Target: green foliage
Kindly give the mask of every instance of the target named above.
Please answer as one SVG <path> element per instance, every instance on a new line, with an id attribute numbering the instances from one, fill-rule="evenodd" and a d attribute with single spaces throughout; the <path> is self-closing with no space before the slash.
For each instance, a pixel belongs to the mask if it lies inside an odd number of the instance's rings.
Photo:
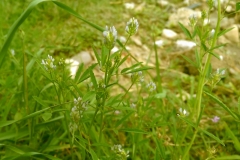
<path id="1" fill-rule="evenodd" d="M 191 57 L 181 56 L 198 70 L 199 75 L 193 76 L 178 72 L 177 70 L 169 69 L 162 71 L 160 58 L 156 44 L 153 45 L 155 65 L 153 66 L 138 61 L 137 57 L 126 49 L 126 45 L 131 42 L 131 36 L 141 28 L 149 31 L 150 25 L 145 23 L 139 26 L 138 22 L 145 22 L 148 16 L 158 14 L 159 9 L 149 13 L 149 7 L 146 11 L 147 15 L 143 15 L 143 20 L 135 17 L 141 17 L 141 13 L 127 22 L 126 29 L 127 41 L 123 44 L 117 39 L 117 35 L 121 35 L 123 31 L 116 32 L 114 26 L 104 31 L 103 26 L 117 19 L 121 22 L 121 18 L 110 18 L 100 14 L 95 14 L 94 10 L 103 7 L 114 13 L 117 17 L 121 17 L 121 9 L 110 5 L 106 7 L 109 1 L 74 2 L 66 0 L 66 3 L 53 0 L 34 0 L 27 6 L 18 2 L 13 3 L 27 8 L 18 16 L 14 16 L 9 23 L 14 22 L 10 28 L 5 20 L 2 20 L 7 26 L 0 28 L 2 43 L 0 54 L 0 84 L 1 88 L 0 95 L 0 159 L 91 159 L 96 160 L 101 159 L 105 160 L 113 159 L 194 159 L 203 153 L 199 159 L 239 159 L 240 144 L 238 139 L 240 98 L 235 103 L 237 107 L 232 107 L 224 97 L 219 95 L 214 95 L 214 90 L 224 77 L 225 69 L 213 71 L 210 60 L 212 56 L 219 58 L 215 50 L 226 45 L 216 43 L 216 39 L 232 29 L 219 30 L 220 17 L 214 32 L 212 36 L 209 26 L 203 26 L 196 23 L 196 19 L 192 19 L 191 30 L 179 22 L 180 27 L 188 39 L 194 40 L 197 45 L 195 49 L 195 61 Z M 74 25 L 81 23 L 70 37 L 77 35 L 92 35 L 90 42 L 87 46 L 92 48 L 96 61 L 87 67 L 82 63 L 77 67 L 75 76 L 70 74 L 69 69 L 72 65 L 65 62 L 64 58 L 71 56 L 65 54 L 74 50 L 76 43 L 71 42 L 57 46 L 47 42 L 60 32 L 56 15 L 60 16 L 59 20 L 70 21 L 75 24 L 66 30 L 74 30 Z M 28 30 L 32 26 L 41 28 L 49 37 L 40 37 L 43 42 L 31 44 L 32 37 Z M 11 7 L 10 2 L 2 0 L 0 9 L 7 15 L 7 9 Z M 81 5 L 94 7 L 86 13 Z M 117 44 L 121 47 L 112 54 L 112 47 Z M 45 21 L 38 22 L 39 18 L 52 20 L 49 24 Z M 220 152 L 212 152 L 216 146 Z M 107 38 L 107 44 L 100 41 Z M 52 33 L 55 26 L 57 31 Z M 47 15 L 41 17 L 39 13 Z M 218 5 L 219 15 L 221 10 Z M 209 16 L 210 10 L 205 16 Z M 66 37 L 58 41 L 64 41 Z M 147 1 L 150 5 L 155 4 Z M 230 150 L 226 149 L 230 145 Z M 171 77 L 170 82 L 167 78 Z M 16 9 L 13 4 L 12 8 Z"/>

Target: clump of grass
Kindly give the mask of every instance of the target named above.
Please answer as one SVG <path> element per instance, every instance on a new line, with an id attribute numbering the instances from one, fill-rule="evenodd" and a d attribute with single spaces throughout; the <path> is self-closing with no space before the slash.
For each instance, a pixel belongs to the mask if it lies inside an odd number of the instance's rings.
<path id="1" fill-rule="evenodd" d="M 44 56 L 43 52 L 46 52 L 44 48 L 39 49 L 35 52 L 30 52 L 27 48 L 28 42 L 23 31 L 19 32 L 20 42 L 12 42 L 21 44 L 17 52 L 9 48 L 15 34 L 22 23 L 26 20 L 33 8 L 45 0 L 35 0 L 28 7 L 22 15 L 18 18 L 10 29 L 2 47 L 0 55 L 0 64 L 1 68 L 0 84 L 2 88 L 0 94 L 0 115 L 1 119 L 0 128 L 0 138 L 1 158 L 6 159 L 95 159 L 196 159 L 199 155 L 201 159 L 226 159 L 235 158 L 239 160 L 239 156 L 229 154 L 237 154 L 240 150 L 240 144 L 238 140 L 236 129 L 230 127 L 230 120 L 234 120 L 238 127 L 239 117 L 239 111 L 229 107 L 220 100 L 213 92 L 225 74 L 226 70 L 220 69 L 213 71 L 211 65 L 211 56 L 219 57 L 213 52 L 218 48 L 223 46 L 217 44 L 217 38 L 231 29 L 220 31 L 219 27 L 221 19 L 221 7 L 218 3 L 218 22 L 214 30 L 208 26 L 200 25 L 208 17 L 213 5 L 213 1 L 208 1 L 209 9 L 199 20 L 192 16 L 190 18 L 191 31 L 180 23 L 179 24 L 186 36 L 190 39 L 194 40 L 197 45 L 195 52 L 195 62 L 187 57 L 183 58 L 197 68 L 199 75 L 194 77 L 183 74 L 179 74 L 183 80 L 190 84 L 190 97 L 184 98 L 187 93 L 182 89 L 180 80 L 175 80 L 176 90 L 169 89 L 163 85 L 162 79 L 156 46 L 154 46 L 156 66 L 152 67 L 147 66 L 137 60 L 126 48 L 131 36 L 137 33 L 141 25 L 141 19 L 131 18 L 126 24 L 124 30 L 128 36 L 124 45 L 118 40 L 119 28 L 112 26 L 103 28 L 85 19 L 72 9 L 64 4 L 57 1 L 51 1 L 57 6 L 81 20 L 96 30 L 102 32 L 101 41 L 93 47 L 96 62 L 87 68 L 83 64 L 79 65 L 75 76 L 71 76 L 68 70 L 68 65 L 63 58 L 57 58 L 53 55 Z M 228 113 L 228 119 L 224 118 L 217 112 L 213 114 L 209 113 L 210 107 L 217 105 L 223 108 L 221 112 Z M 111 51 L 117 42 L 122 48 L 113 53 Z M 150 69 L 156 73 L 156 79 L 152 79 L 148 74 Z M 226 146 L 230 146 L 231 151 L 219 152 Z M 124 67 L 126 61 L 130 61 L 130 66 Z M 97 76 L 96 71 L 102 75 Z"/>

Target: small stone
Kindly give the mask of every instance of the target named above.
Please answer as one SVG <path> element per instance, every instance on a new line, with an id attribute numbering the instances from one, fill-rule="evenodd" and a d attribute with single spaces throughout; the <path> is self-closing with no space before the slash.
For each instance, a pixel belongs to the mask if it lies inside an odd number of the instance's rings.
<path id="1" fill-rule="evenodd" d="M 229 28 L 234 28 L 225 34 L 225 35 L 227 39 L 234 43 L 239 43 L 239 35 L 238 26 L 235 24 L 233 25 Z"/>
<path id="2" fill-rule="evenodd" d="M 92 60 L 90 53 L 86 51 L 83 51 L 79 53 L 71 58 L 72 59 L 79 62 L 80 63 L 82 63 L 87 64 L 91 62 Z"/>
<path id="3" fill-rule="evenodd" d="M 196 43 L 191 41 L 183 40 L 177 40 L 176 43 L 177 48 L 188 49 L 186 50 L 191 49 L 196 46 Z"/>
<path id="4" fill-rule="evenodd" d="M 233 11 L 233 7 L 230 5 L 229 4 L 226 8 L 226 12 L 230 12 Z"/>
<path id="5" fill-rule="evenodd" d="M 162 40 L 158 40 L 156 41 L 155 42 L 156 46 L 161 47 L 164 45 L 164 41 Z"/>
<path id="6" fill-rule="evenodd" d="M 113 53 L 117 52 L 119 49 L 118 47 L 114 46 L 114 48 L 110 51 Z"/>
<path id="7" fill-rule="evenodd" d="M 76 74 L 77 70 L 79 66 L 79 62 L 73 59 L 66 59 L 65 62 L 67 64 L 69 64 L 70 76 L 71 74 L 72 78 L 74 78 Z"/>
<path id="8" fill-rule="evenodd" d="M 125 8 L 128 9 L 134 9 L 135 8 L 135 4 L 131 2 L 132 3 L 124 3 Z"/>
<path id="9" fill-rule="evenodd" d="M 164 0 L 158 0 L 157 2 L 159 5 L 163 7 L 168 5 L 170 3 L 168 1 Z"/>
<path id="10" fill-rule="evenodd" d="M 177 33 L 172 30 L 168 29 L 163 29 L 162 34 L 163 36 L 170 39 L 173 39 L 177 38 Z"/>
<path id="11" fill-rule="evenodd" d="M 124 36 L 120 36 L 119 39 L 121 43 L 125 43 L 126 42 L 126 38 Z"/>

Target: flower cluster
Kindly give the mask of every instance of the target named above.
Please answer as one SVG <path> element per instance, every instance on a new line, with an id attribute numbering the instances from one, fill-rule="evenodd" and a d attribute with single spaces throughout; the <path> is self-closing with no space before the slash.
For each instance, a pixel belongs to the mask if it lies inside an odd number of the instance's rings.
<path id="1" fill-rule="evenodd" d="M 190 24 L 188 24 L 192 27 L 195 27 L 196 23 L 197 25 L 198 17 L 194 14 L 192 14 L 189 18 Z"/>
<path id="2" fill-rule="evenodd" d="M 111 150 L 115 153 L 118 158 L 123 159 L 127 159 L 128 156 L 129 158 L 129 151 L 126 152 L 123 148 L 122 150 L 122 146 L 119 144 L 120 145 L 115 145 L 111 147 Z"/>
<path id="3" fill-rule="evenodd" d="M 150 92 L 154 92 L 152 91 L 156 90 L 156 84 L 153 82 L 149 82 L 151 83 L 148 83 L 146 87 L 148 88 Z"/>
<path id="4" fill-rule="evenodd" d="M 180 112 L 179 116 L 183 116 L 184 117 L 189 115 L 189 113 L 186 109 L 180 108 L 179 109 L 179 114 Z"/>
<path id="5" fill-rule="evenodd" d="M 130 36 L 136 34 L 137 30 L 138 30 L 139 24 L 137 20 L 138 19 L 135 19 L 134 17 L 130 19 L 127 23 L 125 30 Z"/>
<path id="6" fill-rule="evenodd" d="M 130 106 L 132 109 L 136 109 L 136 104 L 135 103 L 131 103 Z"/>
<path id="7" fill-rule="evenodd" d="M 112 49 L 114 46 L 116 42 L 117 38 L 117 32 L 114 26 L 113 26 L 109 28 L 108 27 L 107 25 L 106 28 L 104 32 L 103 31 L 104 40 L 104 44 L 108 49 Z"/>
<path id="8" fill-rule="evenodd" d="M 144 82 L 144 77 L 142 73 L 142 71 L 137 72 L 131 73 L 131 78 L 132 82 L 136 82 L 136 81 L 141 83 Z"/>
<path id="9" fill-rule="evenodd" d="M 75 130 L 79 127 L 78 126 L 80 120 L 83 116 L 83 112 L 88 109 L 88 102 L 86 102 L 82 101 L 82 98 L 80 97 L 76 98 L 78 99 L 74 99 L 74 107 L 72 107 L 70 114 L 70 116 L 73 122 L 69 124 L 69 128 L 71 132 L 77 131 Z"/>
<path id="10" fill-rule="evenodd" d="M 215 33 L 215 29 L 213 29 L 209 32 L 208 36 L 208 40 L 212 39 L 214 37 Z"/>
<path id="11" fill-rule="evenodd" d="M 226 70 L 224 69 L 217 69 L 216 72 L 211 74 L 209 79 L 208 82 L 213 88 L 221 79 L 222 78 L 225 76 Z"/>
<path id="12" fill-rule="evenodd" d="M 55 59 L 51 56 L 49 54 L 47 59 L 42 59 L 42 63 L 41 63 L 47 71 L 51 71 L 55 69 L 56 69 L 56 65 L 54 65 L 54 63 Z"/>
<path id="13" fill-rule="evenodd" d="M 214 123 L 218 123 L 220 119 L 220 117 L 216 116 L 215 116 L 210 120 Z"/>

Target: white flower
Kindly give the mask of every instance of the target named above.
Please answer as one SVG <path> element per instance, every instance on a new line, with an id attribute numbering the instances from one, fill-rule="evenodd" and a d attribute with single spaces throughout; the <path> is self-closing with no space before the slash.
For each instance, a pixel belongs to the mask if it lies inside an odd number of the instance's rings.
<path id="1" fill-rule="evenodd" d="M 130 107 L 134 109 L 136 108 L 136 104 L 135 103 L 131 103 Z"/>
<path id="2" fill-rule="evenodd" d="M 13 57 L 14 55 L 15 57 L 15 51 L 16 50 L 12 49 L 10 51 Z"/>
<path id="3" fill-rule="evenodd" d="M 186 110 L 185 109 L 179 108 L 180 115 L 184 116 L 188 116 L 189 114 L 190 113 Z"/>
<path id="4" fill-rule="evenodd" d="M 103 33 L 104 39 L 104 43 L 106 46 L 107 47 L 110 49 L 112 49 L 114 46 L 117 39 L 117 32 L 114 26 L 113 26 L 109 28 L 108 27 L 107 25 L 106 28 L 104 32 Z"/>
<path id="5" fill-rule="evenodd" d="M 149 91 L 152 92 L 155 90 L 156 90 L 156 84 L 153 82 L 151 82 L 147 84 L 147 88 L 149 88 Z"/>
<path id="6" fill-rule="evenodd" d="M 78 129 L 78 125 L 75 123 L 70 122 L 69 127 L 70 132 L 72 132 L 72 133 L 76 131 Z"/>
<path id="7" fill-rule="evenodd" d="M 42 59 L 42 63 L 41 63 L 47 71 L 51 71 L 52 69 L 56 69 L 56 65 L 54 65 L 54 62 L 55 60 L 52 56 L 48 55 L 48 58 L 44 60 L 45 59 Z"/>
<path id="8" fill-rule="evenodd" d="M 126 152 L 124 149 L 123 150 L 121 145 L 114 145 L 115 146 L 111 147 L 111 150 L 119 157 L 123 159 L 127 159 L 125 158 L 129 157 L 129 151 Z"/>
<path id="9" fill-rule="evenodd" d="M 81 104 L 82 98 L 80 97 L 76 98 L 78 99 L 74 98 L 74 104 L 77 105 Z"/>
<path id="10" fill-rule="evenodd" d="M 225 69 L 224 69 L 220 71 L 219 67 L 216 71 L 216 74 L 222 77 L 223 76 L 225 75 L 226 71 Z"/>
<path id="11" fill-rule="evenodd" d="M 134 17 L 130 19 L 127 23 L 125 30 L 130 36 L 136 34 L 136 33 L 138 30 L 139 24 L 137 20 L 138 19 L 135 19 Z"/>

